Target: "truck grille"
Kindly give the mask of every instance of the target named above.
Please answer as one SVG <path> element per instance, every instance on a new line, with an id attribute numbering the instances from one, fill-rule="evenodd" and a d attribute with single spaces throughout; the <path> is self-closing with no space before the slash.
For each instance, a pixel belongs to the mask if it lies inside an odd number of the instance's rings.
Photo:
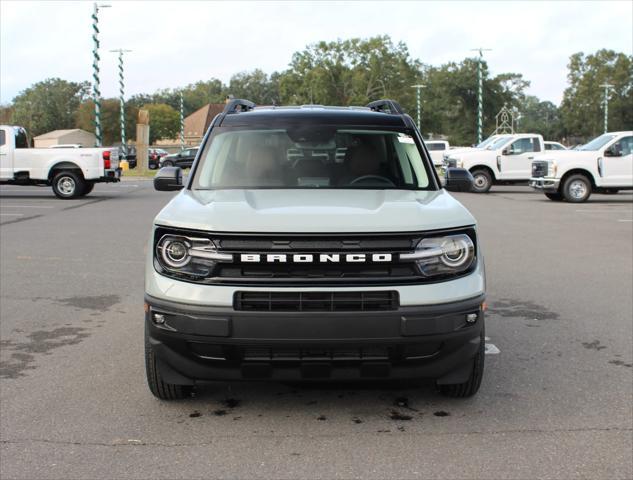
<path id="1" fill-rule="evenodd" d="M 548 170 L 548 162 L 546 161 L 534 161 L 532 164 L 532 176 L 535 177 L 543 177 L 547 176 Z"/>
<path id="2" fill-rule="evenodd" d="M 396 310 L 399 305 L 398 293 L 394 291 L 340 292 L 235 292 L 234 305 L 235 310 L 246 311 L 291 312 L 364 311 L 377 311 Z"/>

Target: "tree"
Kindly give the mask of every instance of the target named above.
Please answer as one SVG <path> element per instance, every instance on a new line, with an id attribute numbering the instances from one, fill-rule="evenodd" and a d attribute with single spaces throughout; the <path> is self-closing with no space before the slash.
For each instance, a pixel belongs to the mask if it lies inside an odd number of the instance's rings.
<path id="1" fill-rule="evenodd" d="M 120 127 L 120 100 L 113 98 L 101 100 L 101 118 L 102 140 L 103 145 L 111 145 L 120 144 L 121 140 Z M 75 127 L 88 131 L 94 131 L 94 103 L 91 99 L 82 103 L 78 109 L 75 116 Z M 129 141 L 135 138 L 135 134 L 138 108 L 129 103 L 126 103 L 125 112 L 126 141 Z"/>
<path id="2" fill-rule="evenodd" d="M 593 54 L 586 55 L 581 52 L 571 55 L 568 67 L 568 87 L 565 91 L 561 107 L 561 112 L 566 136 L 593 137 L 603 133 L 604 127 L 604 88 L 600 85 L 608 83 L 613 85 L 609 101 L 609 131 L 628 130 L 633 129 L 633 56 L 611 50 L 602 49 Z"/>
<path id="3" fill-rule="evenodd" d="M 536 96 L 527 96 L 519 107 L 519 110 L 521 115 L 519 123 L 519 132 L 539 133 L 547 140 L 561 140 L 563 136 L 563 126 L 559 108 L 551 102 L 547 101 L 540 101 Z"/>
<path id="4" fill-rule="evenodd" d="M 270 77 L 261 70 L 257 69 L 250 72 L 241 72 L 232 76 L 229 84 L 228 91 L 237 98 L 243 98 L 248 99 L 260 105 L 268 105 L 279 104 L 280 100 L 278 79 L 280 74 L 273 73 Z"/>
<path id="5" fill-rule="evenodd" d="M 154 144 L 159 139 L 172 139 L 176 138 L 180 130 L 179 113 L 172 106 L 165 104 L 148 104 L 142 107 L 149 112 L 150 136 L 150 144 Z"/>
<path id="6" fill-rule="evenodd" d="M 421 128 L 422 132 L 440 133 L 449 137 L 450 143 L 466 145 L 476 141 L 478 98 L 478 85 L 477 60 L 468 58 L 459 63 L 452 62 L 436 67 L 424 67 L 421 82 L 425 86 L 422 91 L 422 115 Z M 504 105 L 510 108 L 519 107 L 524 98 L 524 91 L 529 84 L 520 74 L 504 73 L 491 78 L 486 62 L 482 62 L 483 90 L 483 126 L 484 138 L 492 133 L 496 127 L 495 116 Z"/>
<path id="7" fill-rule="evenodd" d="M 410 87 L 420 76 L 419 61 L 412 59 L 404 43 L 394 44 L 388 36 L 379 36 L 367 39 L 357 38 L 332 42 L 320 42 L 309 46 L 303 51 L 294 53 L 288 70 L 279 75 L 279 89 L 282 102 L 288 104 L 311 103 L 337 105 L 362 105 L 381 98 L 392 98 L 397 100 L 407 109 L 414 105 L 414 93 Z"/>
<path id="8" fill-rule="evenodd" d="M 76 83 L 56 78 L 51 78 L 35 84 L 20 93 L 13 101 L 12 123 L 26 127 L 32 136 L 36 136 L 53 130 L 75 128 L 75 114 L 81 103 L 89 94 L 89 82 Z"/>

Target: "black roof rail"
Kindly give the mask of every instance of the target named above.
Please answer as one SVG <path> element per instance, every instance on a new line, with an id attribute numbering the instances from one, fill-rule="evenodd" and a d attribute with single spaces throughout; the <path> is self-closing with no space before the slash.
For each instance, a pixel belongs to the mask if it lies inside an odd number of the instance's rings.
<path id="1" fill-rule="evenodd" d="M 249 111 L 255 108 L 256 104 L 248 100 L 242 99 L 231 99 L 226 105 L 222 113 L 226 114 Z"/>
<path id="2" fill-rule="evenodd" d="M 370 102 L 370 103 L 365 106 L 369 108 L 374 111 L 378 112 L 394 114 L 403 114 L 405 113 L 399 103 L 393 100 L 385 99 Z"/>

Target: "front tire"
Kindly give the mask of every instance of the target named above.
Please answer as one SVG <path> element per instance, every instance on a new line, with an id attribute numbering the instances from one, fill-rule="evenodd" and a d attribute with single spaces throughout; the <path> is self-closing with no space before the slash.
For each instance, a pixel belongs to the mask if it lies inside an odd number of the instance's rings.
<path id="1" fill-rule="evenodd" d="M 474 180 L 472 191 L 476 193 L 487 193 L 490 189 L 492 185 L 493 181 L 492 176 L 487 170 L 479 169 L 472 172 Z"/>
<path id="2" fill-rule="evenodd" d="M 150 343 L 146 325 L 145 332 L 145 354 L 146 376 L 149 388 L 152 394 L 156 397 L 162 400 L 175 400 L 189 397 L 191 393 L 191 386 L 178 385 L 165 382 L 162 377 L 159 364 L 152 346 Z"/>
<path id="3" fill-rule="evenodd" d="M 442 395 L 455 398 L 463 398 L 470 397 L 476 394 L 480 387 L 484 372 L 485 356 L 485 333 L 483 328 L 482 328 L 479 348 L 473 362 L 473 368 L 469 378 L 465 383 L 457 384 L 449 384 L 437 385 L 438 390 Z"/>
<path id="4" fill-rule="evenodd" d="M 168 160 L 168 161 L 163 162 L 162 166 L 165 167 L 170 167 L 174 166 L 174 163 L 173 162 Z"/>
<path id="5" fill-rule="evenodd" d="M 561 201 L 563 200 L 563 196 L 560 192 L 556 192 L 554 193 L 545 193 L 545 196 L 549 199 L 553 201 Z"/>
<path id="6" fill-rule="evenodd" d="M 575 174 L 568 177 L 563 184 L 562 192 L 564 199 L 571 203 L 581 203 L 587 201 L 591 194 L 592 190 L 592 185 L 589 179 L 584 174 Z"/>
<path id="7" fill-rule="evenodd" d="M 68 171 L 63 171 L 55 175 L 52 182 L 52 188 L 55 195 L 61 199 L 71 199 L 76 198 L 82 195 L 86 187 L 86 181 L 78 174 L 70 170 Z"/>

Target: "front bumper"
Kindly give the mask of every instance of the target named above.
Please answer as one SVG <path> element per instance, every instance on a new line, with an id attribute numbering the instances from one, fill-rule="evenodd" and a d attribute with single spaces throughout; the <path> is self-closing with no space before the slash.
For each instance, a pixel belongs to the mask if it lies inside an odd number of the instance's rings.
<path id="1" fill-rule="evenodd" d="M 548 192 L 557 192 L 560 184 L 560 179 L 555 178 L 541 177 L 532 177 L 529 182 L 529 186 L 537 190 Z"/>
<path id="2" fill-rule="evenodd" d="M 181 304 L 146 295 L 146 330 L 166 382 L 185 385 L 217 380 L 266 379 L 281 381 L 302 380 L 361 380 L 395 378 L 430 378 L 442 383 L 461 383 L 467 380 L 472 368 L 472 361 L 480 346 L 484 326 L 483 295 L 451 303 L 403 307 L 391 311 L 339 312 L 283 312 L 237 311 L 232 308 Z M 467 314 L 477 314 L 473 323 L 466 320 Z"/>

